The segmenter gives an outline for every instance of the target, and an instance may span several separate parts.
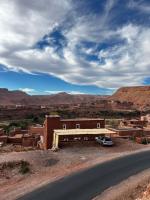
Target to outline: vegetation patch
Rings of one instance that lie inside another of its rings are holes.
[[[22,160],[18,161],[14,161],[4,162],[0,164],[0,177],[8,178],[18,174],[26,174],[30,172],[31,172],[31,167],[29,162]]]
[[[23,159],[20,163],[20,168],[19,172],[22,174],[25,174],[30,172],[30,165],[27,161],[23,161]]]

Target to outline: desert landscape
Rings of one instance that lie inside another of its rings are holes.
[[[149,113],[150,87],[143,87],[121,88],[116,93],[111,96],[85,95],[78,95],[60,94],[45,96],[31,96],[19,91],[9,91],[5,89],[0,89],[2,99],[0,100],[1,108],[1,120],[0,122],[1,132],[4,131],[1,138],[3,138],[7,135],[9,141],[0,147],[0,185],[1,199],[15,199],[30,191],[47,183],[51,182],[71,173],[85,169],[101,162],[107,161],[112,159],[139,151],[149,149],[149,136],[146,137],[147,145],[139,141],[139,136],[144,142],[145,138],[140,134],[147,134],[149,129],[144,126],[149,127],[146,120],[147,118],[138,119],[143,115]],[[73,121],[77,117],[105,117],[106,126],[116,132],[111,136],[114,143],[114,147],[104,147],[95,141],[79,141],[61,142],[57,151],[47,150],[46,151],[40,150],[38,146],[30,142],[25,142],[25,139],[33,135],[43,135],[43,124],[45,115],[51,113],[63,114],[60,116],[65,119],[71,117]],[[122,115],[118,116],[112,115],[112,111],[115,115],[119,111]],[[11,117],[13,112],[13,120],[10,119],[9,114]],[[107,111],[107,115],[104,115],[103,111]],[[88,113],[85,113],[88,106]],[[134,195],[129,199],[134,199]],[[141,99],[137,98],[140,94]],[[23,137],[24,143],[21,143]],[[64,101],[64,105],[60,103]],[[70,114],[74,112],[74,116]],[[116,128],[121,127],[120,130]],[[18,188],[17,191],[13,189]],[[39,99],[36,101],[33,99]]]
[[[150,147],[141,144],[137,144],[132,141],[125,139],[120,139],[114,138],[115,146],[106,148],[99,145],[98,143],[94,142],[81,143],[79,142],[72,144],[73,143],[63,145],[61,150],[57,152],[53,152],[50,150],[46,151],[36,150],[25,151],[19,152],[14,150],[14,152],[9,152],[5,149],[0,155],[0,190],[2,200],[8,199],[13,200],[34,189],[52,181],[54,181],[62,177],[94,165],[101,162],[107,161],[111,159],[141,150]],[[29,165],[29,170],[25,173],[20,173],[16,164],[16,163],[20,161],[26,161]],[[14,163],[15,167],[10,167],[3,169],[2,167],[5,163]]]
[[[150,0],[37,0],[0,0],[0,200],[150,200]]]

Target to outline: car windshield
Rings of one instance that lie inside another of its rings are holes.
[[[105,138],[105,141],[111,141],[111,138]]]

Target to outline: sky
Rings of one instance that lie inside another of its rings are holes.
[[[150,85],[150,0],[37,0],[0,0],[0,88],[7,88],[10,90],[21,90],[31,94],[52,94],[62,92],[66,92],[72,94],[111,94],[120,87],[127,86]]]

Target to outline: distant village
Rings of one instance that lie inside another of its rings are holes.
[[[150,86],[140,86],[138,87],[126,87],[118,89],[112,96],[88,95],[72,95],[65,93],[60,93],[53,95],[35,95],[31,96],[21,91],[10,91],[7,89],[0,89],[1,98],[0,101],[0,145],[1,147],[9,145],[19,145],[23,147],[30,147],[40,149],[58,149],[62,142],[95,141],[96,136],[109,136],[112,138],[127,138],[132,140],[135,142],[143,144],[148,144],[150,140],[150,104],[149,100],[150,90]]]
[[[144,144],[148,144],[150,141],[150,113],[138,119],[129,119],[131,120],[124,119],[120,120],[118,126],[114,128],[110,125],[105,125],[105,119],[95,118],[63,119],[58,115],[46,115],[43,125],[38,124],[29,126],[27,130],[23,130],[20,128],[16,127],[7,134],[2,127],[0,130],[0,145],[1,147],[8,144],[19,145],[26,147],[32,147],[42,149],[51,149],[60,148],[58,143],[65,142],[76,142],[80,140],[87,141],[91,141],[95,140],[95,136],[99,135],[108,135],[112,137],[128,138],[133,140],[138,143]]]

